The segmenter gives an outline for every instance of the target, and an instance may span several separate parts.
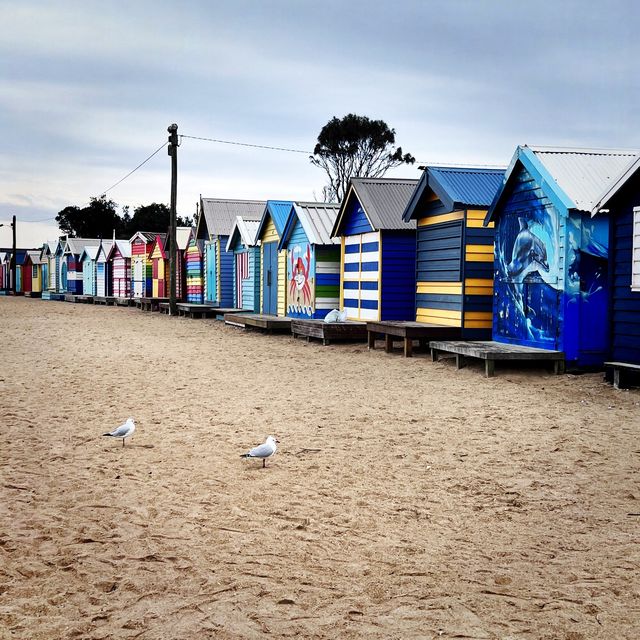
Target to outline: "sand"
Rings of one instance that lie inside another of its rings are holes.
[[[424,355],[410,359],[357,345],[328,346],[245,332],[214,321],[174,318],[128,309],[0,297],[0,639],[127,638],[153,639],[290,637],[309,638],[540,638],[568,640],[640,637],[640,484],[640,392],[614,390],[599,374],[554,376],[543,369],[498,369],[496,378],[485,379],[478,363],[457,372],[450,361],[433,363]],[[259,462],[242,460],[239,455],[272,433],[280,439],[280,451],[263,471]],[[99,435],[132,415],[138,428],[128,445]]]

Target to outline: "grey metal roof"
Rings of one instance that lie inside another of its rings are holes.
[[[257,242],[256,236],[260,221],[258,220],[246,220],[241,216],[237,216],[228,238],[226,247],[226,251],[230,251],[233,244],[236,233],[239,234],[242,244],[246,247],[251,247],[256,246]]]
[[[100,246],[93,245],[89,245],[84,247],[80,257],[81,261],[83,259],[85,254],[92,260],[96,260],[97,256]]]
[[[403,213],[419,181],[415,179],[359,178],[351,178],[351,186],[374,230],[408,230],[416,228],[416,220],[403,221]],[[341,206],[339,215],[332,231],[332,235],[338,234],[340,224],[350,198],[351,188]]]
[[[130,243],[137,237],[139,236],[144,239],[146,243],[150,243],[154,242],[159,232],[137,231],[129,240]]]
[[[73,254],[81,254],[85,247],[92,246],[99,246],[101,240],[93,238],[88,239],[86,238],[67,238],[64,249],[65,253],[68,249],[68,251]]]
[[[112,239],[107,241],[102,241],[101,246],[100,246],[96,257],[98,261],[102,262],[106,262],[111,251],[112,245],[113,247],[114,242]]]
[[[628,175],[640,166],[640,150],[626,149],[589,149],[537,146],[529,146],[559,186],[574,203],[576,209],[596,213],[624,182]]]
[[[108,260],[112,258],[111,254],[115,251],[116,246],[121,254],[123,258],[131,258],[131,243],[127,240],[115,240],[115,243],[111,247],[108,256]]]
[[[340,209],[340,205],[336,203],[306,202],[294,202],[294,207],[298,218],[311,244],[327,245],[330,244],[340,244],[340,238],[331,238],[331,233],[334,226]]]
[[[33,265],[34,264],[42,264],[48,262],[45,260],[41,259],[41,251],[37,250],[32,250],[34,251],[28,250],[27,253]]]
[[[265,209],[266,201],[243,200],[208,198],[201,198],[201,213],[198,221],[197,236],[202,239],[204,232],[209,236],[229,235],[234,224],[237,216],[241,216],[244,220],[260,220]],[[202,224],[206,224],[206,232],[200,229]]]

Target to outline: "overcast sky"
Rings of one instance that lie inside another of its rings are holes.
[[[507,165],[518,143],[592,147],[640,147],[639,1],[635,0],[580,1],[424,0],[375,1],[318,0],[65,1],[3,0],[0,4],[0,132],[0,223],[17,214],[19,245],[36,245],[58,233],[53,218],[67,204],[83,205],[124,176],[166,140],[168,124],[177,123],[182,134],[312,151],[319,130],[330,118],[352,112],[385,120],[396,132],[396,142],[422,162]],[[318,199],[325,181],[321,170],[310,165],[307,155],[254,149],[184,139],[179,151],[178,213],[192,216],[198,197]],[[121,206],[170,201],[170,160],[164,150],[109,194]],[[390,175],[418,177],[417,166],[397,169]],[[0,246],[10,245],[10,228],[1,227]]]

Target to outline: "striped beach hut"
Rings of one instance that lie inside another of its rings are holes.
[[[57,293],[60,289],[60,260],[62,253],[62,238],[55,241],[48,242],[48,280],[47,293]]]
[[[11,251],[0,251],[0,291],[7,291],[11,288],[10,285],[10,263]]]
[[[331,232],[336,221],[339,209],[339,204],[311,202],[295,202],[292,206],[277,250],[285,253],[287,274],[286,315],[293,318],[308,319],[323,319],[329,311],[338,307],[340,303],[340,239],[331,237]]]
[[[192,227],[176,227],[176,243],[177,247],[176,252],[176,296],[178,300],[183,300],[186,295],[186,268],[185,270],[186,253],[191,235]],[[166,275],[167,273],[167,291],[170,292],[170,270],[167,262]],[[169,257],[169,246],[170,238],[168,234],[165,244],[165,251]]]
[[[169,261],[169,256],[168,252],[165,248],[167,234],[156,234],[149,253],[149,259],[151,266],[152,277],[151,284],[151,297],[168,297]]]
[[[115,240],[103,241],[100,244],[96,259],[96,276],[95,295],[102,297],[106,297],[111,295],[111,282],[112,284],[111,263],[108,258]]]
[[[82,272],[83,284],[82,291],[84,295],[92,296],[96,295],[96,261],[100,246],[86,246],[83,250],[80,259],[82,266]]]
[[[228,239],[226,250],[233,253],[234,258],[233,299],[233,307],[249,311],[256,311],[259,304],[260,278],[260,248],[257,243],[256,237],[259,221],[255,220],[244,220],[241,216],[237,216]]]
[[[79,261],[83,251],[86,246],[99,246],[101,239],[75,238],[67,238],[64,244],[60,261],[60,292],[67,292],[73,294],[82,294],[82,263]]]
[[[186,294],[186,302],[194,304],[202,304],[204,299],[203,257],[204,251],[204,240],[197,240],[196,236],[195,227],[190,232],[189,238],[185,252]]]
[[[120,298],[127,298],[131,297],[131,283],[132,279],[131,258],[131,245],[129,241],[121,240],[115,240],[112,245],[107,259],[110,265],[111,278],[111,291],[113,296]]]
[[[152,294],[152,271],[151,262],[149,258],[157,233],[139,231],[129,240],[131,251],[132,289],[132,297],[137,298],[150,297]]]
[[[286,223],[293,205],[293,201],[268,200],[263,210],[256,234],[256,238],[260,241],[261,256],[260,261],[260,313],[269,315],[286,316],[286,303],[287,275],[286,252],[278,252],[278,245],[283,234]]]
[[[488,208],[501,185],[504,174],[504,169],[463,168],[427,166],[403,214],[404,221],[417,221],[416,272],[416,322],[461,328],[460,338],[485,341],[491,338],[493,293],[493,262],[494,224],[483,225]]]
[[[43,244],[40,250],[40,254],[39,256],[40,260],[41,280],[41,294],[47,290],[49,283],[49,259],[50,249],[49,242],[47,241],[43,243]]]
[[[204,241],[204,303],[215,304],[221,307],[233,307],[233,270],[234,254],[226,250],[228,238],[237,216],[241,216],[246,220],[259,220],[263,213],[265,205],[265,201],[236,200],[209,198],[200,198],[200,212],[196,229],[196,239]]]
[[[352,178],[348,192],[342,203],[331,236],[341,238],[341,277],[340,306],[346,310],[348,319],[370,321],[397,320],[413,320],[415,311],[415,279],[416,225],[414,219],[405,224],[402,215],[419,181],[410,179],[394,179]]]
[[[556,147],[518,146],[506,173],[503,182],[488,212],[485,222],[495,222],[493,340],[509,344],[561,351],[570,367],[600,367],[611,352],[623,358],[639,343],[629,322],[638,301],[631,296],[631,222],[633,208],[639,201],[637,170],[640,151],[614,149],[579,149]]]

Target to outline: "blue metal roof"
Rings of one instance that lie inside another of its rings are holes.
[[[403,219],[407,221],[420,215],[418,209],[424,194],[433,191],[445,208],[452,211],[458,208],[474,206],[483,207],[488,207],[492,202],[496,193],[502,185],[504,174],[504,169],[444,167],[427,166],[403,214]]]
[[[281,238],[283,234],[287,220],[293,205],[293,201],[267,200],[266,205],[256,233],[256,238],[260,238],[267,220],[267,217],[270,216],[274,223],[279,237]]]

